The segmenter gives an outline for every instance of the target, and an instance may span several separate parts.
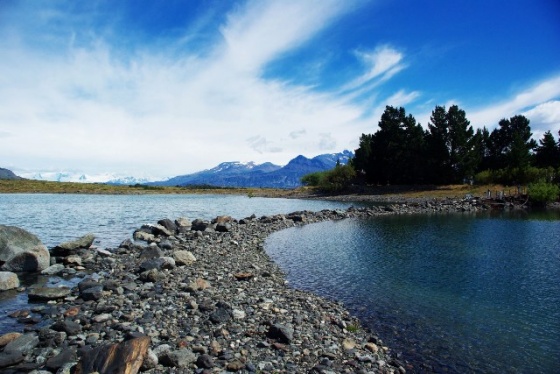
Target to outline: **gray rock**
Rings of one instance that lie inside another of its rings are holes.
[[[3,291],[18,288],[20,284],[17,274],[16,274],[12,272],[8,272],[0,271],[0,291]]]
[[[71,292],[70,288],[66,287],[51,288],[49,287],[38,287],[32,289],[28,291],[28,296],[29,300],[38,301],[44,301],[61,299],[67,297]]]
[[[101,299],[103,295],[103,286],[101,285],[96,285],[98,286],[90,287],[80,292],[80,296],[84,301],[97,300]]]
[[[133,238],[134,240],[147,241],[147,242],[154,241],[155,239],[155,235],[150,233],[147,233],[143,231],[135,231],[133,234]]]
[[[190,350],[186,348],[181,348],[181,349],[173,351],[168,352],[161,357],[159,361],[163,365],[169,367],[187,368],[193,363],[195,362],[197,358],[195,354]]]
[[[232,318],[232,316],[229,310],[225,308],[219,307],[212,313],[209,316],[210,321],[214,323],[215,324],[219,324],[224,323],[228,321]]]
[[[227,232],[231,231],[231,224],[230,224],[226,222],[222,223],[218,223],[216,226],[215,230],[218,232]]]
[[[210,225],[210,223],[199,219],[195,219],[192,223],[191,229],[195,231],[205,231]]]
[[[175,251],[173,254],[173,258],[174,258],[177,265],[190,265],[196,262],[196,258],[192,253],[192,252],[184,250],[179,250],[181,251]]]
[[[200,368],[210,368],[214,367],[214,364],[213,360],[211,356],[207,354],[202,354],[197,358],[196,365]]]
[[[11,366],[12,366],[21,362],[24,360],[24,356],[22,354],[16,353],[9,354],[3,351],[0,355],[0,368],[5,368]]]
[[[50,329],[60,332],[65,332],[68,336],[72,336],[76,335],[82,331],[82,326],[79,324],[73,321],[67,320],[63,320],[65,321],[59,321],[52,325]]]
[[[71,348],[64,348],[59,354],[48,359],[45,366],[49,371],[55,372],[67,363],[77,361],[77,356],[75,350]]]
[[[52,254],[56,256],[67,256],[79,249],[85,248],[89,248],[93,243],[95,239],[95,234],[89,233],[75,240],[62,243],[58,245],[51,250]]]
[[[144,248],[143,248],[140,254],[140,259],[153,259],[163,257],[163,253],[161,249],[156,245],[150,245]]]
[[[18,227],[10,226],[0,225],[0,263],[3,270],[18,272],[30,272],[41,271],[50,266],[50,255],[47,249],[36,236]]]
[[[153,259],[145,261],[140,265],[140,271],[145,271],[153,269],[159,269],[157,270],[167,269],[171,269],[175,268],[176,264],[174,259],[170,257],[161,257],[159,258]]]
[[[64,266],[63,264],[54,264],[50,266],[42,271],[41,274],[46,275],[55,275],[63,271],[65,267]]]
[[[177,226],[178,230],[180,228],[190,228],[192,225],[191,221],[189,219],[182,217],[175,219],[176,228]]]
[[[28,333],[21,336],[7,344],[4,349],[3,353],[11,355],[14,354],[25,355],[35,348],[39,343],[39,337],[34,333]]]
[[[172,220],[168,219],[163,219],[156,222],[160,225],[166,228],[169,232],[173,233],[177,230],[177,226]]]
[[[281,324],[277,323],[270,326],[268,333],[269,338],[278,340],[278,341],[286,344],[290,344],[293,339],[293,335],[294,331],[293,327],[289,324]]]

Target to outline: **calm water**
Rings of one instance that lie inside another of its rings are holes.
[[[348,220],[321,223],[274,233],[267,241],[266,250],[285,271],[292,286],[342,301],[389,345],[414,364],[417,371],[425,370],[418,363],[426,360],[437,372],[560,373],[560,213],[556,212],[538,215],[519,214],[494,217],[455,214],[451,215],[403,216],[380,217],[368,220]]]
[[[184,217],[191,219],[212,219],[219,215],[229,215],[238,220],[253,214],[259,216],[286,213],[299,210],[344,209],[352,205],[348,203],[308,200],[248,197],[240,195],[103,195],[51,194],[0,194],[0,224],[18,226],[35,234],[48,247],[53,247],[64,241],[71,240],[90,232],[94,233],[97,237],[96,245],[105,248],[117,247],[124,239],[130,238],[133,231],[146,223],[155,224],[158,220],[166,218],[173,219]]]

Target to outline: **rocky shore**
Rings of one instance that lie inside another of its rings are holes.
[[[46,274],[70,275],[81,279],[76,287],[34,288],[26,290],[30,300],[39,304],[29,304],[29,309],[7,311],[25,325],[24,332],[14,332],[0,336],[0,371],[7,373],[136,373],[212,373],[229,372],[252,373],[402,373],[415,371],[373,333],[365,328],[339,304],[289,287],[281,271],[264,252],[264,240],[273,232],[295,226],[328,220],[370,217],[389,214],[478,211],[487,208],[474,199],[431,202],[421,201],[366,208],[351,208],[342,211],[296,212],[290,214],[236,219],[222,215],[210,222],[196,219],[192,222],[184,218],[160,220],[157,224],[143,226],[117,248],[106,250],[91,248],[92,236],[51,248],[51,266],[42,271]]]

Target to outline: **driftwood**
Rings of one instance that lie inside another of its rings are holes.
[[[142,364],[150,343],[150,339],[147,335],[122,342],[118,344],[108,345],[102,346],[83,353],[81,358],[76,368],[75,374],[83,374],[96,372],[100,374],[136,374]]]

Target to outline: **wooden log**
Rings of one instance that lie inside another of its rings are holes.
[[[97,372],[100,374],[136,374],[141,366],[147,353],[150,340],[149,336],[143,336],[112,345],[107,345],[95,348],[82,354],[82,356],[76,368],[75,374],[83,374]]]

